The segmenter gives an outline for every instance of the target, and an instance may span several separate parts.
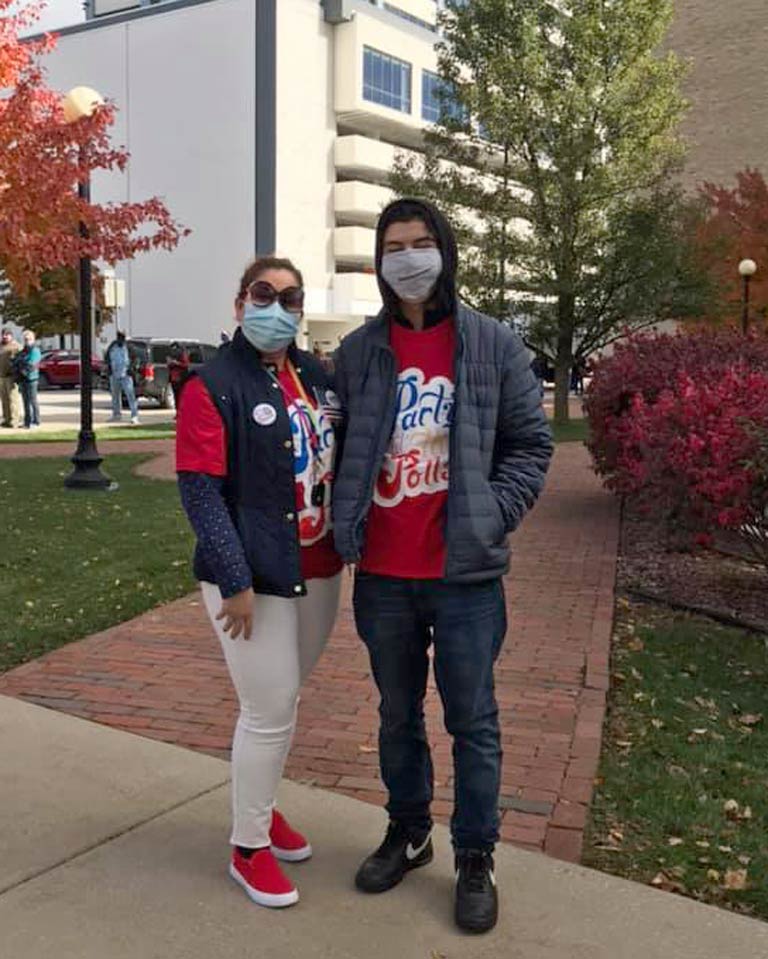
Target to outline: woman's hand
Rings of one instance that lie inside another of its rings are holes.
[[[223,600],[221,609],[215,620],[224,620],[223,631],[229,633],[232,640],[242,636],[246,640],[250,639],[253,623],[253,613],[254,593],[251,587],[233,596]]]

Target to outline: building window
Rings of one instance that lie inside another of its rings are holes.
[[[464,121],[466,112],[463,107],[450,96],[450,86],[436,74],[425,70],[422,74],[422,117],[426,122],[438,123],[443,117],[460,122]]]
[[[363,98],[369,101],[380,104],[405,113],[411,113],[411,65],[398,59],[365,46],[364,51],[364,67]]]
[[[436,32],[436,26],[390,3],[384,2],[384,9],[403,19],[415,24],[431,32]]]

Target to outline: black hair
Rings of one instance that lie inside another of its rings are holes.
[[[381,276],[381,264],[383,256],[383,243],[386,230],[392,223],[419,220],[425,224],[437,241],[443,260],[443,268],[436,287],[434,296],[437,302],[437,307],[446,315],[455,313],[457,300],[456,289],[456,274],[458,258],[455,234],[447,219],[435,206],[428,202],[417,198],[403,198],[394,201],[384,208],[377,224],[375,262],[378,281],[385,308],[392,316],[399,312],[399,298]]]
[[[302,273],[293,263],[290,259],[273,256],[259,256],[249,263],[241,277],[236,300],[239,302],[244,300],[249,287],[265,272],[272,269],[279,270],[285,270],[292,273],[296,279],[298,287],[303,288],[304,284]]]

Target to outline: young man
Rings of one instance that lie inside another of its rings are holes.
[[[369,650],[373,674],[381,695],[380,758],[382,777],[388,790],[389,827],[382,845],[363,862],[355,878],[359,890],[381,893],[399,883],[407,871],[430,862],[433,777],[423,711],[430,643],[434,645],[434,668],[447,728],[454,740],[455,808],[451,824],[457,874],[455,916],[460,928],[481,933],[495,926],[498,909],[492,855],[497,838],[501,750],[492,671],[507,628],[502,577],[508,568],[507,534],[516,528],[541,491],[552,451],[551,436],[524,344],[508,327],[459,304],[454,287],[458,252],[452,231],[439,211],[420,201],[398,200],[384,210],[377,229],[376,268],[385,308],[378,318],[344,338],[336,357],[337,389],[346,413],[346,438],[337,473],[334,495],[336,548],[345,561],[357,567],[354,602],[357,629]]]
[[[132,425],[139,425],[138,409],[133,381],[130,368],[131,360],[126,341],[125,332],[117,332],[116,338],[108,347],[105,357],[106,363],[108,368],[112,401],[112,412],[109,422],[120,422],[122,418],[122,396],[124,392],[129,405],[131,420]]]

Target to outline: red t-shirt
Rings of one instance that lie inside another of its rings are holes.
[[[445,520],[449,479],[449,441],[454,401],[455,326],[450,318],[426,330],[416,331],[396,323],[391,324],[391,342],[398,364],[397,415],[388,451],[376,485],[369,515],[361,567],[362,571],[388,576],[413,579],[443,578],[446,563]]]
[[[300,539],[302,575],[304,579],[327,578],[336,575],[344,565],[333,548],[330,506],[335,437],[328,415],[307,395],[313,410],[313,421],[305,411],[305,404],[289,372],[284,370],[279,377],[291,424],[296,480],[296,497]],[[176,433],[176,469],[222,477],[227,475],[227,441],[225,427],[207,389],[199,377],[193,377],[186,385],[182,394]],[[312,502],[312,489],[321,484],[323,488],[323,504],[315,506]]]

